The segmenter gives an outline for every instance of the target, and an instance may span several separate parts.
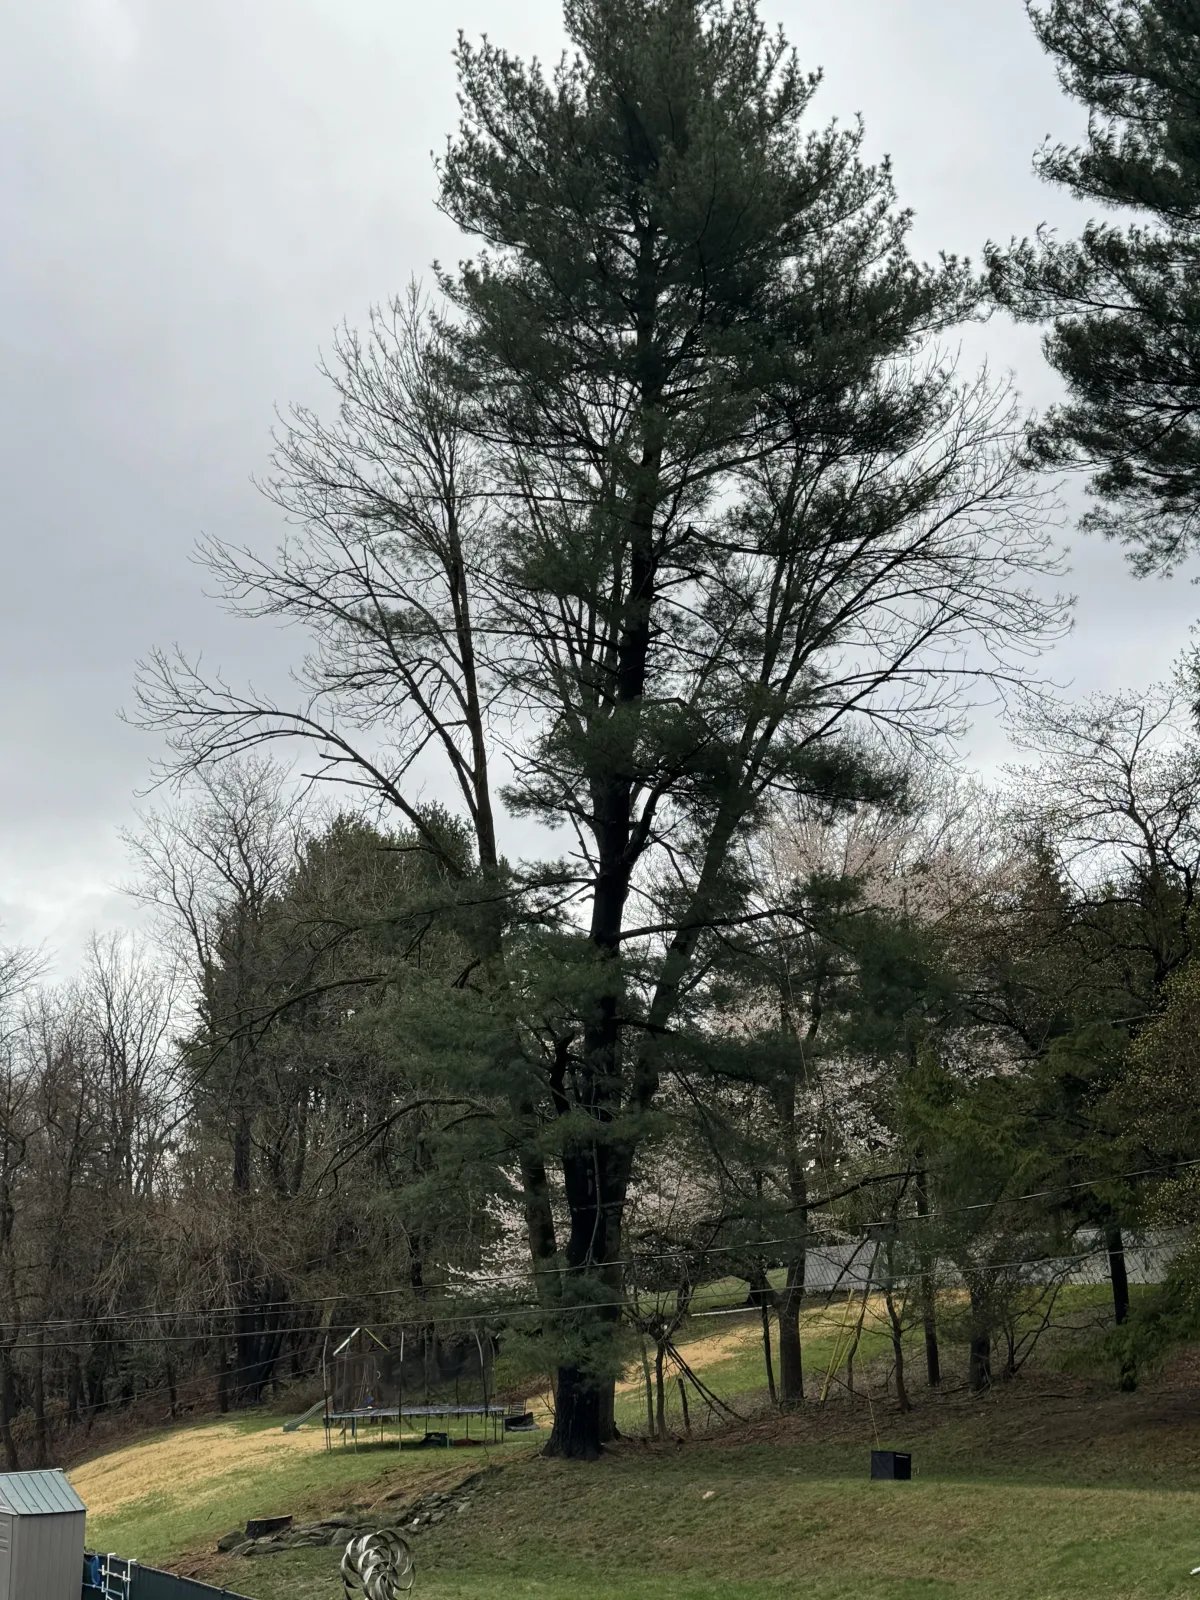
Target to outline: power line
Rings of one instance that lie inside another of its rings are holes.
[[[33,1333],[62,1331],[69,1328],[104,1329],[131,1322],[200,1321],[241,1314],[249,1309],[291,1311],[320,1306],[347,1304],[413,1294],[410,1284],[350,1292],[266,1301],[251,1309],[240,1303],[184,1310],[149,1306],[131,1311],[0,1323],[0,1335],[11,1332],[20,1337]],[[728,1259],[735,1263],[768,1249],[794,1247],[802,1239],[811,1254],[856,1240],[814,1241],[810,1231],[723,1245],[700,1246],[645,1253],[604,1262],[561,1263],[542,1269],[559,1280],[570,1274],[631,1267],[689,1257]],[[880,1218],[862,1224],[862,1241],[870,1237],[870,1229],[902,1227],[919,1221],[922,1228],[937,1219],[1060,1196],[1107,1183],[1120,1183],[1200,1167],[1200,1157],[1116,1174],[1100,1174],[1060,1186],[955,1207],[939,1208],[922,1217]],[[464,1288],[528,1284],[537,1269],[512,1273],[474,1275],[457,1287]],[[189,1335],[145,1335],[138,1342],[184,1342],[205,1337],[237,1337],[236,1333],[207,1333],[201,1330]],[[1070,1257],[1040,1257],[1010,1265],[1021,1266]],[[286,1333],[325,1331],[323,1325],[315,1329],[289,1327],[277,1330]],[[74,1348],[81,1340],[76,1339],[42,1348]],[[469,1313],[461,1321],[477,1320],[482,1313]],[[449,1319],[433,1313],[429,1320],[443,1322]],[[9,1349],[32,1348],[26,1343]],[[502,1306],[494,1314],[508,1314]],[[612,1300],[595,1303],[612,1306]],[[731,1270],[727,1276],[743,1276]]]
[[[432,1309],[424,1320],[435,1326],[477,1325],[493,1320],[501,1324],[513,1318],[529,1316],[568,1319],[581,1312],[599,1310],[638,1310],[640,1303],[632,1298],[615,1297],[603,1300],[573,1303],[522,1303],[495,1306],[466,1314],[440,1313]],[[1107,1254],[1105,1247],[1099,1245],[1093,1249],[1054,1256],[1044,1254],[1019,1259],[984,1263],[969,1270],[985,1274],[1034,1267],[1048,1267],[1064,1264],[1077,1266],[1086,1261]],[[193,1343],[202,1338],[236,1340],[236,1331],[210,1330],[204,1333],[173,1335],[150,1334],[116,1335],[114,1343],[154,1346]],[[33,1343],[15,1343],[6,1347],[12,1352],[77,1348],[79,1340],[49,1343],[40,1340]],[[688,1311],[689,1318],[756,1313],[758,1308],[743,1306]],[[888,1281],[894,1288],[917,1282],[926,1274],[920,1269],[911,1272],[890,1274]],[[329,1326],[322,1324],[284,1328],[271,1331],[293,1334],[328,1334]],[[875,1285],[873,1276],[865,1280],[857,1278],[848,1292],[858,1293],[865,1286],[868,1290]]]

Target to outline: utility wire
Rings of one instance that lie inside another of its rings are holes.
[[[816,1254],[862,1240],[817,1240],[807,1231],[800,1235],[792,1234],[728,1245],[711,1245],[652,1252],[601,1263],[557,1264],[545,1270],[560,1281],[568,1274],[629,1267],[682,1258],[727,1259],[735,1264],[765,1249],[792,1247],[802,1238],[809,1253]],[[0,1343],[8,1332],[20,1337],[35,1333],[58,1332],[71,1328],[104,1329],[132,1322],[189,1321],[206,1323],[217,1317],[238,1315],[249,1309],[244,1303],[186,1310],[154,1307],[94,1315],[0,1322]],[[881,1218],[862,1224],[862,1239],[870,1238],[870,1229],[886,1227],[890,1230],[918,1221],[923,1229],[933,1220],[1063,1195],[1106,1183],[1125,1182],[1200,1167],[1199,1158],[1115,1174],[1102,1174],[1057,1187],[930,1212],[925,1217]],[[252,1309],[260,1313],[274,1309],[287,1312],[321,1306],[354,1304],[413,1293],[410,1284],[359,1291],[261,1302]],[[456,1286],[461,1289],[529,1284],[530,1272],[473,1275]],[[1100,1253],[1099,1249],[1061,1257],[1042,1256],[1005,1266],[1033,1265],[1040,1261],[1083,1258]],[[207,1336],[201,1331],[190,1335],[146,1335],[145,1340],[180,1342]],[[483,1313],[471,1313],[460,1319],[432,1315],[430,1321],[477,1321]],[[72,1348],[82,1341],[77,1339],[43,1348]],[[584,1309],[584,1307],[536,1307],[540,1310]],[[286,1328],[278,1331],[293,1333],[313,1330]],[[491,1314],[508,1314],[502,1305]],[[208,1337],[237,1337],[232,1332]],[[619,1303],[612,1300],[595,1303],[602,1306]],[[24,1344],[8,1346],[12,1349],[32,1348]],[[726,1276],[741,1277],[734,1270]]]
[[[736,1263],[763,1250],[795,1246],[801,1238],[811,1253],[856,1242],[850,1239],[814,1240],[811,1231],[727,1245],[712,1245],[653,1252],[601,1262],[554,1265],[543,1270],[557,1278],[604,1269],[632,1267],[681,1258],[724,1258]],[[862,1237],[869,1238],[871,1229],[887,1227],[890,1231],[918,1222],[923,1232],[931,1221],[1064,1195],[1104,1184],[1130,1181],[1200,1167],[1200,1158],[1115,1174],[1101,1174],[1064,1185],[986,1201],[931,1211],[923,1217],[879,1218],[861,1224]],[[202,1320],[245,1312],[246,1305],[232,1304],[188,1310],[150,1307],[124,1312],[0,1323],[0,1334],[57,1331],[72,1327],[102,1328],[131,1321]],[[254,1308],[259,1311],[277,1308],[287,1310],[339,1304],[359,1304],[373,1299],[412,1294],[411,1285],[399,1285],[355,1292],[267,1301]],[[528,1284],[531,1273],[524,1272],[472,1275],[456,1286],[461,1289]]]
[[[519,1317],[540,1317],[568,1319],[580,1312],[595,1310],[636,1309],[637,1303],[631,1298],[616,1297],[593,1302],[501,1305],[467,1314],[441,1314],[432,1308],[423,1320],[437,1326],[479,1325],[490,1320],[501,1324]],[[1103,1245],[1093,1249],[1054,1256],[1040,1255],[1021,1259],[987,1263],[972,1269],[984,1274],[1030,1267],[1048,1267],[1065,1263],[1077,1267],[1084,1262],[1108,1254]],[[237,1332],[229,1329],[212,1330],[176,1335],[150,1334],[115,1335],[113,1343],[153,1346],[194,1343],[202,1339],[237,1340]],[[7,1345],[9,1352],[63,1349],[77,1349],[82,1340],[51,1342],[39,1341]],[[689,1312],[689,1318],[751,1314],[757,1309],[743,1305]],[[327,1323],[270,1330],[288,1334],[316,1334],[329,1332]],[[890,1281],[897,1287],[919,1281],[925,1273],[918,1269],[910,1273],[893,1274]],[[856,1280],[848,1292],[859,1293],[865,1280]]]

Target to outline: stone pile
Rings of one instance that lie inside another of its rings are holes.
[[[443,1521],[446,1517],[466,1511],[472,1502],[483,1474],[476,1474],[453,1488],[432,1491],[402,1505],[383,1504],[373,1509],[333,1515],[311,1523],[298,1523],[263,1537],[248,1539],[244,1529],[231,1531],[217,1541],[217,1552],[249,1557],[273,1554],[292,1549],[326,1546],[342,1548],[361,1532],[391,1528],[409,1538]]]

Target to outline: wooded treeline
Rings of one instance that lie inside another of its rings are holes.
[[[1020,1322],[1046,1302],[1070,1258],[1100,1242],[1108,1249],[1115,1319],[1131,1330],[1122,1251],[1145,1228],[1190,1221],[1196,1102],[1192,906],[1200,865],[1200,795],[1190,721],[1169,694],[1143,705],[1120,699],[1041,708],[1027,730],[1033,763],[994,792],[939,768],[910,772],[902,801],[825,811],[797,802],[755,834],[745,916],[718,929],[665,1058],[660,1104],[633,1163],[602,1376],[635,1358],[640,1334],[661,1363],[698,1290],[735,1277],[767,1325],[771,1384],[783,1405],[813,1394],[799,1333],[809,1254],[855,1241],[893,1320],[904,1404],[903,1330],[925,1321],[929,1381],[940,1378],[938,1295],[950,1279],[966,1288],[970,1328],[953,1312],[955,1349],[969,1336],[973,1384],[1007,1377],[1022,1358]],[[0,1231],[2,1434],[10,1462],[43,1460],[54,1437],[149,1392],[167,1413],[181,1403],[257,1404],[273,1384],[316,1374],[327,1334],[367,1319],[382,1327],[487,1318],[533,1376],[563,1356],[598,1361],[589,1288],[563,1269],[548,1292],[522,1243],[524,1128],[497,1084],[496,994],[475,978],[479,874],[463,837],[442,813],[426,819],[463,863],[457,879],[408,832],[304,809],[281,771],[250,759],[206,774],[132,841],[156,937],[97,942],[78,980],[63,988],[14,971],[5,1013]],[[541,1015],[562,1000],[561,918],[545,905],[503,935],[523,992],[500,1013],[539,1060]],[[1191,1260],[1184,1254],[1112,1358],[1126,1383],[1186,1308]],[[562,1105],[549,1096],[536,1108],[544,1150],[564,1139]],[[570,1227],[565,1179],[547,1173],[552,1227]]]
[[[167,795],[129,841],[152,944],[102,943],[71,987],[38,987],[19,955],[10,962],[0,1217],[0,1404],[5,1448],[44,1454],[52,1420],[203,1372],[227,1404],[253,1404],[278,1377],[311,1371],[331,1327],[486,1314],[555,1390],[551,1452],[588,1458],[612,1435],[614,1380],[642,1339],[662,1358],[699,1285],[740,1278],[774,1348],[771,1385],[789,1406],[806,1392],[799,1311],[816,1242],[866,1240],[894,1339],[896,1396],[906,1405],[902,1333],[922,1323],[929,1383],[941,1376],[938,1287],[950,1269],[965,1293],[970,1383],[980,1387],[1020,1365],[1020,1317],[1086,1236],[1108,1252],[1118,1381],[1191,1325],[1191,1255],[1132,1313],[1122,1260],[1129,1230],[1193,1220],[1196,896],[1200,859],[1196,659],[1166,689],[1066,702],[1038,684],[1038,657],[1069,621],[1041,462],[1094,468],[1103,528],[1137,546],[1143,566],[1178,559],[1190,540],[1190,423],[1153,433],[1165,381],[1186,398],[1192,224],[1190,79],[1164,67],[1163,29],[1196,37],[1174,4],[1063,0],[1035,21],[1071,92],[1100,107],[1089,152],[1048,156],[1046,176],[1108,199],[1162,199],[1163,232],[1094,230],[1081,245],[990,246],[986,281],[956,259],[914,260],[888,168],[865,162],[860,130],[813,122],[818,86],[748,0],[567,0],[571,53],[550,76],[488,44],[458,46],[462,123],[439,165],[440,205],[478,255],[339,336],[326,367],[337,410],[288,417],[266,486],[291,528],[272,556],[213,540],[204,557],[231,607],[305,630],[294,703],[242,691],[176,651],[143,666],[136,719],[166,741]],[[1048,348],[1072,402],[1036,423],[989,374],[961,374],[943,335],[996,304],[1055,322]],[[990,788],[955,767],[954,744],[973,705],[1001,695],[1028,765]],[[1170,269],[1176,294],[1148,295],[1146,274]]]

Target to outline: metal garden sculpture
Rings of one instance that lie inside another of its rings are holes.
[[[410,1546],[398,1533],[389,1529],[361,1535],[348,1543],[341,1564],[341,1572],[346,1600],[393,1600],[412,1589],[415,1581],[415,1566]]]

